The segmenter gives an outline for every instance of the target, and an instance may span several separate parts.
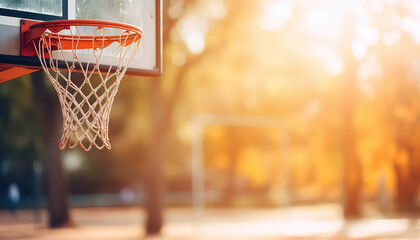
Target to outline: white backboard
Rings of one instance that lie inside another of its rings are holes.
[[[131,24],[140,27],[144,31],[139,50],[133,60],[130,64],[126,74],[134,76],[158,76],[161,72],[161,56],[162,52],[161,47],[161,0],[115,0],[113,1],[95,0],[0,0],[0,70],[11,67],[36,68],[40,66],[39,61],[37,57],[25,57],[20,55],[20,19],[26,19],[40,21],[58,20],[67,19],[91,19],[112,21]],[[114,57],[110,54],[104,58],[105,64],[112,61]]]

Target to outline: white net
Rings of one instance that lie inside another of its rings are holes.
[[[127,30],[121,30],[118,35],[107,36],[106,31],[114,33],[120,29],[109,29],[105,27],[88,27],[72,26],[72,27],[57,33],[52,32],[47,29],[40,38],[33,41],[34,46],[42,66],[46,74],[56,91],[62,108],[63,124],[63,132],[59,147],[62,151],[67,146],[74,149],[78,144],[87,152],[94,146],[99,149],[106,148],[111,149],[108,133],[109,120],[111,108],[121,80],[125,73],[139,46],[141,35],[136,35]],[[101,59],[108,57],[103,55],[105,49],[114,51],[116,63],[101,66]],[[81,36],[80,32],[90,32],[91,36]],[[77,71],[82,74],[73,74]],[[80,60],[83,56],[84,61]]]

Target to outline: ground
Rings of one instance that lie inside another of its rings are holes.
[[[171,208],[166,210],[165,217],[165,226],[161,236],[155,237],[145,237],[143,225],[145,218],[144,211],[139,207],[80,208],[72,209],[71,213],[75,223],[74,227],[59,229],[46,229],[46,215],[44,211],[37,213],[30,210],[19,210],[15,216],[7,211],[0,211],[0,239],[51,240],[114,240],[132,240],[136,239],[151,240],[230,239],[252,240],[257,239],[261,240],[282,239],[292,240],[321,239],[420,239],[420,219],[413,217],[409,218],[395,217],[384,218],[380,215],[368,213],[366,218],[347,222],[341,219],[341,211],[339,205],[320,205],[316,206],[304,206],[275,209],[207,209],[202,212],[194,212],[188,208]]]

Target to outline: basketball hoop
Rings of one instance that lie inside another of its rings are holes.
[[[67,146],[74,149],[78,144],[87,152],[94,146],[99,149],[111,147],[108,135],[109,117],[113,101],[121,81],[129,65],[138,49],[143,32],[140,28],[131,25],[106,21],[88,20],[56,20],[58,21],[35,22],[22,31],[23,37],[22,54],[29,56],[37,55],[48,78],[57,92],[62,109],[63,123],[63,132],[59,147],[62,151]],[[107,63],[103,51],[113,51],[118,59],[118,63]],[[90,55],[91,62],[83,63],[78,58],[82,55]],[[82,73],[84,80],[80,83],[76,80],[81,79],[71,74],[76,71]]]

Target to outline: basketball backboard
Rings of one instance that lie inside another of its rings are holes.
[[[112,21],[130,24],[140,27],[144,31],[139,50],[129,65],[126,75],[137,76],[158,76],[161,72],[161,55],[162,51],[161,40],[161,0],[116,0],[112,1],[92,0],[39,0],[35,1],[31,0],[0,0],[0,82],[8,80],[40,69],[40,63],[37,56],[30,57],[22,56],[20,50],[20,21],[24,19],[40,21],[44,21],[70,19],[88,19]],[[112,53],[104,57],[111,59],[116,57]]]

